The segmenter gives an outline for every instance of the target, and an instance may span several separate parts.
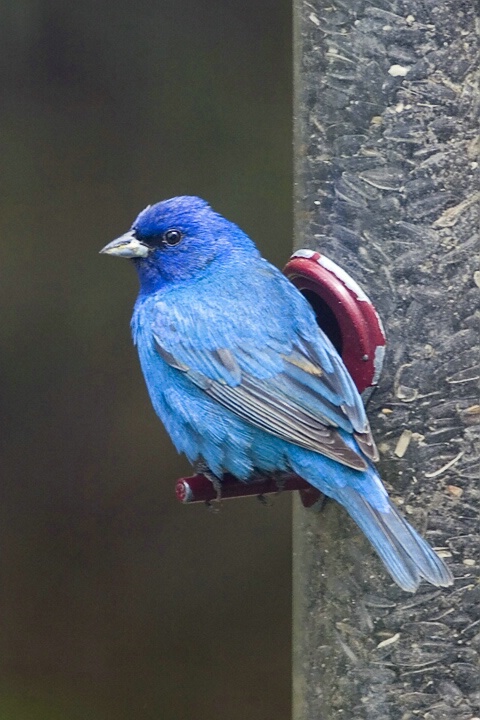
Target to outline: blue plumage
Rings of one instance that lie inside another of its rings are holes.
[[[130,231],[104,248],[102,252],[133,259],[140,279],[140,289],[132,320],[132,331],[152,403],[177,448],[193,463],[203,461],[216,477],[227,471],[246,482],[257,471],[294,471],[325,494],[341,503],[370,540],[395,581],[405,590],[414,591],[422,578],[442,587],[452,583],[451,573],[425,541],[406,522],[391,503],[374,466],[377,454],[361,398],[334,347],[317,325],[310,305],[282,274],[262,258],[248,236],[197,197],[177,197],[146,208],[137,218]]]

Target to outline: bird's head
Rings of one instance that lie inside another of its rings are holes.
[[[136,265],[142,288],[146,291],[156,290],[166,284],[184,281],[198,276],[217,259],[224,258],[238,252],[253,254],[258,253],[253,243],[242,230],[211,209],[207,202],[197,197],[189,196],[181,196],[150,205],[139,214],[128,232],[105,246],[100,252],[105,254],[132,259]]]

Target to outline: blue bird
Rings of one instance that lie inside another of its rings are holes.
[[[185,454],[191,463],[204,463],[217,483],[225,471],[246,482],[260,472],[295,472],[316,488],[342,505],[368,538],[396,583],[404,590],[414,592],[423,578],[436,586],[450,586],[453,577],[443,561],[399,513],[390,500],[373,463],[378,459],[362,400],[336,349],[318,326],[309,303],[282,273],[262,258],[252,241],[240,228],[211,209],[205,200],[184,195],[149,206],[139,214],[129,231],[103,248],[102,253],[132,259],[139,276],[140,289],[130,324],[152,404],[179,452]]]

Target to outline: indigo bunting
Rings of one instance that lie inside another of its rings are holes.
[[[217,483],[226,471],[247,483],[256,473],[293,472],[342,505],[368,538],[394,580],[404,590],[415,592],[422,578],[439,587],[452,584],[452,574],[426,541],[407,523],[390,500],[374,465],[378,455],[361,398],[336,349],[318,326],[308,301],[281,272],[262,258],[253,242],[240,228],[211,209],[205,200],[184,195],[149,206],[140,213],[128,232],[104,247],[100,252],[133,260],[141,286],[130,325],[151,400],[178,451],[185,454],[191,463],[203,462]]]

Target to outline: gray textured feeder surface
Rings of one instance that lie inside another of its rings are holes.
[[[440,590],[424,584],[413,597],[395,588],[359,532],[333,502],[320,515],[295,506],[294,553],[294,720],[354,719],[359,720],[471,720],[480,715],[480,186],[478,175],[480,111],[479,4],[454,0],[393,1],[335,0],[324,2],[296,2],[296,247],[318,248],[344,267],[369,293],[384,321],[389,343],[382,383],[369,404],[369,415],[381,452],[381,472],[391,493],[410,520],[446,558],[457,580],[452,590]]]

